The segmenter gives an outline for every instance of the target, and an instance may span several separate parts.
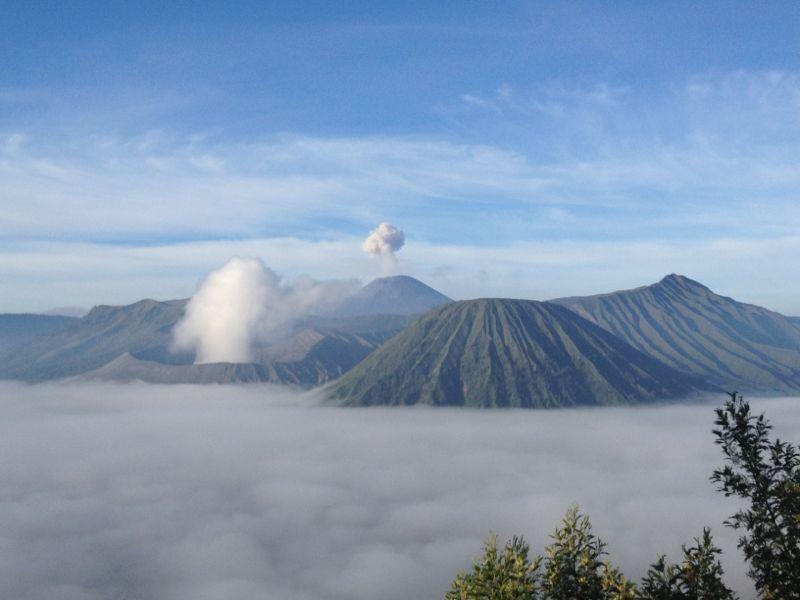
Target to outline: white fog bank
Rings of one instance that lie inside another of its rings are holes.
[[[25,385],[4,383],[0,393],[0,597],[24,600],[96,600],[125,597],[140,600],[312,600],[441,598],[457,571],[468,567],[489,530],[504,536],[523,533],[539,553],[570,503],[578,502],[627,574],[637,579],[659,552],[677,560],[679,548],[709,524],[724,551],[728,582],[748,598],[753,596],[732,532],[721,524],[735,506],[715,491],[707,478],[721,459],[712,437],[713,405],[552,411],[493,411],[402,409],[344,409],[315,406],[313,396],[265,386]],[[756,409],[765,410],[781,437],[800,442],[800,399],[753,400]]]

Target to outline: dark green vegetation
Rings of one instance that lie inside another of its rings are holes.
[[[763,598],[774,599],[800,599],[800,454],[796,446],[769,437],[771,426],[763,415],[752,415],[749,406],[735,392],[726,407],[717,410],[715,435],[726,460],[726,466],[713,472],[712,479],[726,496],[736,496],[745,501],[746,507],[734,514],[726,524],[743,532],[738,544],[751,566],[750,574]]]
[[[736,597],[723,581],[723,571],[717,557],[720,552],[715,546],[707,529],[692,547],[683,547],[683,560],[677,564],[668,564],[665,557],[659,557],[638,587],[607,559],[606,545],[593,531],[589,519],[572,506],[553,534],[543,556],[530,557],[530,547],[522,537],[514,537],[500,551],[496,535],[490,536],[484,546],[484,555],[475,561],[471,571],[458,574],[444,600],[732,600]]]
[[[718,558],[721,552],[714,544],[708,528],[688,547],[684,546],[680,563],[670,564],[663,555],[653,563],[638,587],[627,579],[607,559],[606,546],[593,532],[588,518],[572,507],[553,535],[544,557],[531,557],[529,545],[520,537],[515,537],[500,550],[494,535],[485,544],[483,556],[475,561],[471,571],[458,574],[445,600],[732,600],[736,597],[723,581],[723,571]],[[716,442],[722,449],[725,463],[711,478],[726,496],[739,496],[746,505],[725,524],[743,531],[739,544],[750,566],[749,572],[761,600],[800,600],[800,456],[795,446],[769,437],[771,427],[764,417],[752,415],[748,404],[735,392],[725,406],[716,411]]]
[[[400,404],[460,405],[478,407],[504,406],[537,408],[579,405],[616,405],[685,396],[699,389],[695,381],[637,350],[601,328],[558,305],[524,300],[482,299],[452,303],[429,312],[383,346],[332,386],[328,393],[330,397],[349,405]]]
[[[800,328],[787,317],[763,308],[743,303],[716,294],[701,284],[682,276],[670,275],[655,285],[595,296],[558,299],[553,301],[568,308],[602,327],[643,352],[677,369],[699,376],[720,387],[737,388],[756,393],[794,393],[800,391]]]
[[[672,600],[713,599],[726,600],[736,598],[730,589],[724,584],[722,567],[718,559],[722,551],[714,545],[709,528],[705,528],[701,537],[694,539],[694,545],[690,547],[682,546],[683,559],[679,564],[669,564],[663,555],[650,567],[638,590],[638,597],[642,600]]]

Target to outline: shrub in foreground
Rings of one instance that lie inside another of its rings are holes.
[[[530,557],[529,545],[520,537],[515,537],[499,550],[497,537],[492,535],[486,543],[483,558],[476,560],[472,571],[457,575],[445,600],[734,600],[737,596],[723,583],[723,570],[718,558],[721,552],[714,544],[708,527],[690,548],[684,545],[682,562],[670,565],[664,556],[660,556],[637,587],[606,559],[606,544],[593,533],[589,519],[575,507],[570,508],[560,526],[555,531],[543,557]],[[761,600],[800,600],[800,453],[795,445],[770,438],[772,427],[763,415],[753,415],[747,402],[734,391],[724,406],[716,410],[714,436],[723,453],[724,465],[713,472],[711,479],[725,496],[737,496],[746,502],[745,506],[724,523],[743,532],[738,542],[749,565],[749,572]]]
[[[705,530],[694,546],[683,549],[685,559],[678,565],[668,565],[663,555],[654,563],[638,589],[608,560],[605,543],[593,533],[589,518],[572,506],[552,536],[552,542],[545,550],[545,556],[531,557],[528,544],[520,537],[513,537],[500,552],[497,536],[491,535],[485,544],[483,557],[475,560],[472,570],[457,576],[444,599],[449,600],[733,600],[736,596],[722,583],[722,569],[717,558],[720,551],[714,545],[709,531]]]
[[[722,582],[723,569],[717,557],[721,552],[713,543],[710,531],[707,527],[700,538],[695,538],[695,545],[691,547],[683,547],[683,561],[679,564],[667,564],[663,555],[652,565],[641,583],[637,598],[645,600],[733,600],[736,596]]]
[[[761,598],[768,600],[800,600],[800,455],[796,446],[777,439],[773,441],[769,438],[772,427],[763,414],[755,416],[741,396],[734,392],[724,406],[716,410],[716,442],[722,450],[725,460],[724,467],[713,472],[712,479],[726,496],[737,496],[746,501],[746,506],[726,521],[726,525],[743,532],[738,544],[750,566],[748,573],[753,580]]]

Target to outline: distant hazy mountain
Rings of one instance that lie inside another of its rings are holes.
[[[61,306],[52,308],[43,312],[42,315],[60,316],[64,316],[80,318],[88,314],[89,310],[88,308],[76,306]]]
[[[547,406],[595,403],[610,404],[679,396],[699,386],[696,376],[715,386],[764,393],[797,393],[800,389],[800,320],[714,294],[706,286],[673,274],[655,285],[597,296],[559,299],[553,304],[498,300],[453,303],[450,299],[417,280],[405,276],[377,279],[360,290],[334,313],[303,318],[287,336],[255,350],[254,364],[193,365],[194,354],[171,352],[172,329],[183,314],[187,300],[166,301],[144,300],[125,306],[97,306],[82,318],[36,315],[0,315],[0,377],[36,381],[72,376],[188,383],[254,381],[315,385],[331,381],[347,372],[400,331],[413,324],[332,388],[335,396],[353,404],[392,403]],[[669,367],[690,374],[681,380]],[[432,308],[419,322],[418,315]]]
[[[391,277],[373,281],[358,292],[339,310],[325,316],[309,316],[300,321],[289,336],[266,347],[255,349],[258,368],[193,367],[193,353],[174,354],[170,349],[173,327],[182,316],[188,299],[165,301],[143,300],[127,306],[97,306],[81,319],[38,315],[0,315],[0,378],[14,378],[35,381],[85,374],[109,366],[91,376],[130,378],[134,371],[146,380],[166,380],[170,379],[208,381],[218,376],[220,382],[243,380],[263,380],[314,385],[340,376],[375,348],[407,325],[415,315],[451,300],[411,277]],[[146,369],[153,371],[145,377]]]
[[[675,368],[703,377],[724,388],[760,393],[800,392],[800,329],[789,318],[761,307],[742,303],[714,293],[700,283],[679,275],[670,275],[655,284],[630,290],[586,297],[566,298],[553,301],[592,321],[642,351]]]
[[[336,314],[344,316],[359,315],[376,315],[380,314],[395,315],[416,315],[424,313],[433,308],[452,302],[451,299],[416,279],[406,276],[395,276],[376,279],[351,296],[336,310]]]
[[[429,312],[380,348],[328,389],[329,398],[348,405],[392,405],[423,404],[438,405],[544,407],[629,404],[685,396],[699,389],[696,380],[677,371],[642,353],[599,327],[558,305],[522,300],[482,299],[452,303]]]
[[[12,351],[21,344],[30,343],[40,337],[50,335],[69,326],[77,321],[77,319],[64,316],[50,316],[38,314],[0,314],[0,358],[6,350]]]
[[[127,352],[133,353],[142,358],[171,362],[191,362],[192,356],[175,356],[169,352],[172,326],[182,315],[186,300],[163,302],[152,300],[143,300],[127,306],[96,306],[82,319],[70,319],[67,326],[18,345],[13,355],[0,363],[0,377],[25,379],[35,381],[76,375],[99,367]]]
[[[380,309],[375,309],[366,301],[367,295],[361,295],[348,315],[309,316],[298,323],[290,335],[266,347],[256,349],[258,368],[195,367],[193,353],[176,354],[171,351],[172,329],[183,314],[187,300],[158,301],[144,300],[125,306],[96,306],[82,319],[36,315],[0,315],[0,377],[37,381],[92,373],[92,377],[131,379],[135,378],[153,381],[207,382],[217,377],[217,383],[258,380],[315,385],[338,377],[410,322],[411,317],[405,314],[377,314],[389,307],[387,294],[377,294]],[[421,296],[416,285],[401,284],[411,295],[400,294],[398,286],[388,286],[396,291],[395,304],[401,313],[410,306],[420,306]]]

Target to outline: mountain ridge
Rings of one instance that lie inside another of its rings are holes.
[[[705,378],[715,385],[750,393],[792,393],[800,391],[800,329],[788,318],[768,309],[714,293],[710,288],[685,276],[672,274],[651,285],[591,296],[561,298],[550,301],[566,307],[591,321],[640,350],[681,371]]]
[[[703,385],[694,378],[682,374],[633,348],[601,328],[558,305],[526,300],[504,299],[479,299],[452,303],[432,310],[384,345],[325,391],[331,401],[347,405],[408,404],[452,405],[482,407],[496,406],[546,408],[562,406],[631,404],[686,396],[699,391]]]
[[[114,372],[127,379],[131,370],[141,373],[148,367],[163,376],[171,370],[163,366],[191,366],[195,359],[192,352],[174,352],[172,348],[172,329],[182,316],[189,299],[179,299],[162,301],[146,298],[127,305],[96,305],[82,318],[31,316],[26,321],[41,323],[42,335],[33,335],[29,330],[14,338],[12,316],[0,314],[0,377],[36,381],[76,376],[96,371],[111,363],[115,364],[102,372],[105,378],[111,378]],[[422,283],[407,277],[381,279],[366,285],[358,303],[352,303],[347,314],[309,315],[295,323],[287,336],[266,346],[253,349],[256,360],[263,367],[262,371],[227,369],[182,369],[184,379],[196,374],[204,382],[216,372],[223,382],[234,381],[238,373],[244,381],[265,380],[306,385],[319,385],[341,375],[416,317],[407,311],[446,297]],[[114,363],[116,359],[126,354],[144,364]],[[378,303],[369,310],[370,297]],[[375,288],[385,293],[374,294]]]

